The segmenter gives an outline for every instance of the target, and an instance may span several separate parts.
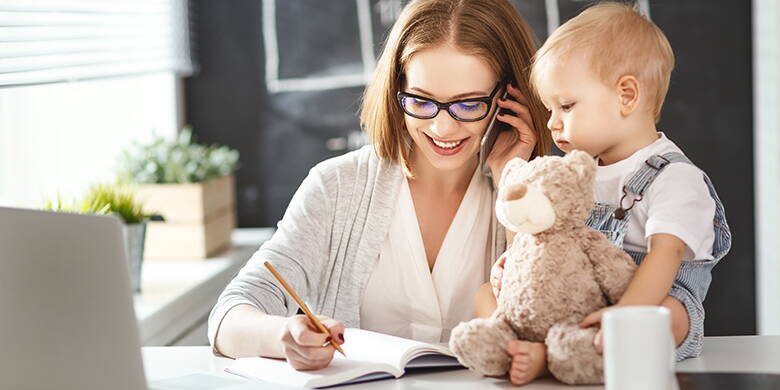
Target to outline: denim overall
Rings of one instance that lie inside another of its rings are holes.
[[[724,208],[708,176],[702,173],[716,207],[713,225],[714,229],[713,260],[699,260],[683,261],[669,294],[680,301],[686,308],[690,321],[689,333],[683,343],[676,351],[677,361],[700,355],[703,341],[703,324],[705,315],[702,303],[706,296],[711,280],[711,270],[729,250],[731,246],[731,234],[725,216]],[[655,155],[646,160],[642,166],[626,183],[623,188],[623,196],[618,207],[596,203],[587,221],[587,225],[602,232],[614,244],[630,255],[636,264],[640,264],[646,253],[624,250],[623,245],[627,224],[631,217],[631,210],[636,202],[640,202],[645,192],[669,163],[685,163],[693,165],[687,157],[677,151],[661,155]],[[618,210],[621,206],[625,209]]]

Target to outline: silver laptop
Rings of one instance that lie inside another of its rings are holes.
[[[133,304],[121,225],[117,217],[91,216],[0,207],[0,389],[27,389],[134,390],[147,389],[142,362],[138,330]],[[153,388],[194,388],[189,386],[175,386],[176,379],[149,385]],[[183,378],[179,384],[199,382],[193,378]]]

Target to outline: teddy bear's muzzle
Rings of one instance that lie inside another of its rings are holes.
[[[496,211],[499,221],[513,231],[520,233],[535,234],[546,230],[554,225],[556,218],[555,213],[552,205],[550,201],[540,188],[519,183],[508,186],[504,189],[503,195],[496,206]]]

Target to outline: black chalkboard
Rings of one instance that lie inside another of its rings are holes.
[[[237,173],[239,226],[273,226],[281,218],[288,202],[307,172],[316,163],[362,144],[357,115],[364,77],[379,52],[384,35],[406,1],[394,0],[315,1],[307,0],[241,0],[221,1],[194,0],[195,38],[194,48],[202,71],[185,81],[186,118],[202,141],[228,144],[241,150],[241,170]],[[705,304],[707,312],[706,329],[708,335],[754,334],[756,330],[754,279],[753,196],[751,2],[723,0],[697,0],[679,1],[643,0],[639,6],[666,33],[676,53],[677,63],[659,128],[683,148],[692,160],[710,174],[726,207],[735,242],[732,251],[715,269],[713,284]],[[551,30],[593,2],[568,0],[512,0],[543,42]]]

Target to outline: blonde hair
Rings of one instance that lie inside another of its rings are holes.
[[[664,33],[653,23],[640,14],[636,8],[623,3],[613,2],[603,2],[590,7],[558,28],[547,40],[535,55],[531,72],[531,84],[536,85],[544,64],[550,61],[560,63],[573,53],[582,50],[588,55],[591,69],[596,72],[600,81],[609,86],[614,85],[623,75],[634,75],[647,92],[647,104],[657,123],[660,118],[661,109],[668,90],[670,77],[674,64],[674,53]]]
[[[477,56],[484,60],[499,79],[511,79],[527,99],[537,141],[532,157],[548,154],[551,137],[546,126],[548,113],[527,82],[531,59],[537,47],[535,37],[530,28],[516,9],[506,0],[415,0],[407,4],[388,35],[372,79],[366,88],[363,97],[360,119],[362,128],[368,133],[378,157],[402,164],[407,174],[412,175],[409,163],[410,140],[405,127],[403,112],[396,102],[396,94],[401,87],[402,77],[405,66],[413,55],[426,49],[449,43],[469,54]]]

